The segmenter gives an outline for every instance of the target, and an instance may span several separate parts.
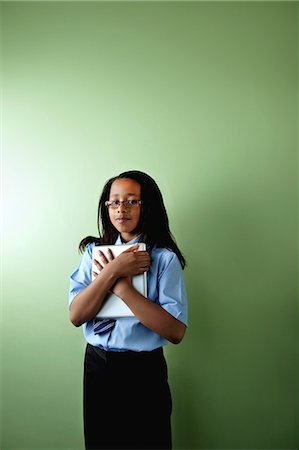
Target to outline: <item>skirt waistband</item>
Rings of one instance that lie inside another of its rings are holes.
[[[108,351],[103,349],[99,347],[94,346],[88,343],[87,346],[87,350],[92,350],[99,356],[105,360],[110,359],[146,359],[155,357],[160,356],[164,356],[162,347],[158,347],[158,348],[151,351],[142,351],[138,352],[132,351]]]

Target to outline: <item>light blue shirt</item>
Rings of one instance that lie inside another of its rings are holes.
[[[174,317],[187,325],[187,300],[186,291],[182,268],[177,256],[174,252],[168,249],[154,247],[150,252],[151,262],[149,271],[147,273],[147,289],[148,299],[158,304]],[[88,321],[82,325],[84,334],[86,341],[92,345],[111,351],[150,351],[167,344],[168,341],[155,332],[146,327],[136,317],[117,318],[114,328],[105,333],[95,335],[93,331],[93,320]],[[92,281],[92,249],[96,244],[92,243],[87,246],[80,262],[70,277],[69,306],[76,295],[88,286]],[[140,235],[126,244],[134,244],[140,240]],[[119,235],[115,243],[117,245],[122,244],[121,236]]]

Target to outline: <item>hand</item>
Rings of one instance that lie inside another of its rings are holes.
[[[108,249],[108,253],[107,258],[104,254],[100,249],[99,252],[100,262],[95,259],[93,261],[99,271],[103,270],[104,267],[109,265],[110,270],[112,270],[116,278],[125,277],[129,277],[143,273],[149,270],[150,264],[150,259],[149,254],[145,251],[138,251],[138,242],[136,244],[130,247],[115,258],[114,257],[111,249]],[[95,277],[99,274],[94,271],[93,274]]]

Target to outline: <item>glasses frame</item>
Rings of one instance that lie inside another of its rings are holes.
[[[131,209],[135,207],[139,206],[143,203],[142,200],[136,200],[137,202],[137,204],[135,205],[129,204],[126,202],[134,200],[135,202],[135,199],[130,199],[132,200],[119,201],[119,204],[115,207],[114,208],[111,206],[112,202],[108,200],[109,201],[105,201],[105,205],[107,208],[116,209],[120,207],[122,203],[127,209]]]

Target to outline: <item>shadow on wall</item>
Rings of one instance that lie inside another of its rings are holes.
[[[238,192],[238,197],[224,189],[213,198],[198,201],[198,207],[187,227],[184,218],[190,216],[190,209],[186,208],[177,220],[177,224],[190,238],[179,243],[188,263],[185,273],[189,307],[189,326],[184,340],[178,347],[168,346],[167,353],[174,405],[172,418],[174,447],[179,449],[262,448],[296,448],[296,429],[294,425],[296,413],[295,379],[296,365],[295,358],[282,366],[284,347],[295,355],[296,329],[294,318],[296,314],[296,276],[294,270],[296,266],[296,241],[295,212],[287,205],[282,214],[283,220],[277,220],[277,206],[268,198],[260,193],[259,199]],[[295,380],[291,384],[286,380]]]

